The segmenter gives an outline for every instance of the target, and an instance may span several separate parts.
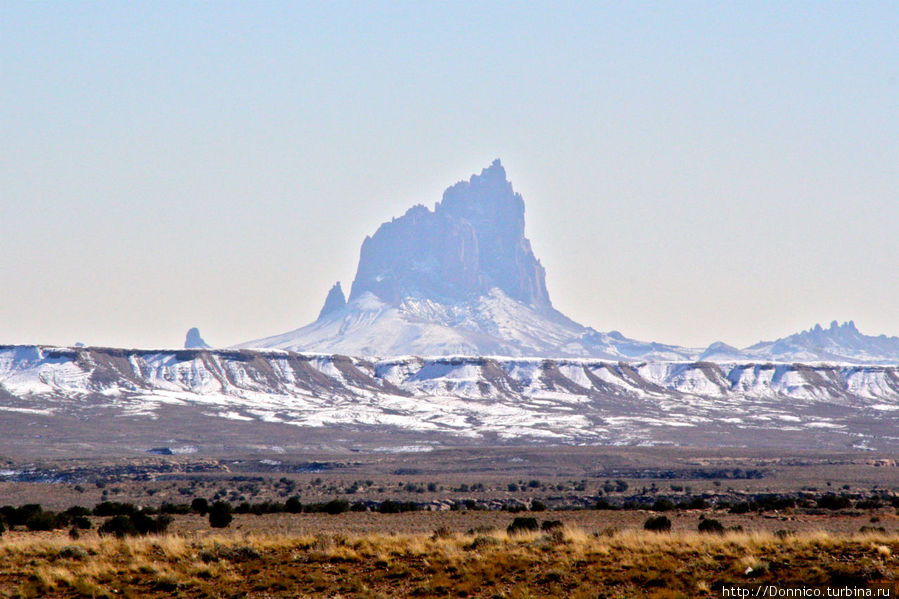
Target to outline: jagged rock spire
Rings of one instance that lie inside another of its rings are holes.
[[[325,316],[334,312],[342,308],[346,305],[346,300],[339,281],[333,285],[328,294],[318,317],[319,320]]]

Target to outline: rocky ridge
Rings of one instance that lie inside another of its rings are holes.
[[[757,363],[663,362],[621,362],[590,359],[545,359],[469,357],[403,357],[369,360],[337,355],[304,354],[282,351],[218,350],[141,350],[0,346],[0,403],[4,418],[52,423],[68,418],[113,417],[116,422],[149,422],[174,410],[202,415],[214,421],[184,443],[195,445],[249,422],[295,426],[299,439],[315,429],[349,432],[413,435],[439,444],[478,443],[582,443],[816,447],[899,450],[899,367]],[[30,430],[19,426],[8,435]]]

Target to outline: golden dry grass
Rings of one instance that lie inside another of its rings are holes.
[[[6,535],[0,539],[0,597],[433,597],[523,598],[528,597],[718,597],[723,584],[827,587],[845,585],[855,588],[885,585],[897,594],[899,536],[882,534],[835,536],[821,531],[784,537],[762,532],[711,535],[696,533],[659,534],[642,531],[589,533],[576,527],[549,533],[531,533],[509,536],[504,530],[479,534],[401,535],[380,534],[299,536],[226,534],[200,538],[165,536],[118,540],[90,536],[74,541],[62,535]]]

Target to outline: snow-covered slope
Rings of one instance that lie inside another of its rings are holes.
[[[14,415],[42,418],[51,427],[56,421],[112,416],[125,427],[126,418],[151,419],[178,409],[215,419],[197,435],[218,439],[234,436],[229,427],[249,422],[295,425],[303,430],[373,430],[430,436],[435,443],[480,442],[523,442],[675,444],[690,445],[824,447],[899,449],[899,367],[752,363],[718,364],[703,362],[623,362],[588,359],[553,359],[466,357],[397,357],[372,361],[338,355],[304,354],[282,351],[217,350],[137,350],[8,346],[0,348],[0,423]],[[2,431],[6,435],[31,434],[31,430]]]
[[[443,303],[423,298],[405,297],[396,305],[388,304],[370,292],[365,292],[341,308],[326,313],[312,324],[284,334],[244,344],[248,348],[275,349],[337,353],[364,357],[406,355],[487,355],[545,357],[594,357],[618,360],[635,358],[667,360],[690,359],[695,352],[672,346],[644,343],[626,338],[616,333],[601,333],[575,323],[554,310],[539,311],[510,298],[497,287],[467,302]]]

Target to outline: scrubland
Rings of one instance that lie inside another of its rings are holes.
[[[877,532],[865,534],[734,532],[708,534],[686,531],[658,533],[635,529],[591,531],[568,527],[510,535],[503,529],[478,529],[460,533],[441,528],[429,534],[347,534],[323,533],[313,535],[247,534],[232,530],[204,537],[179,534],[118,539],[90,534],[74,540],[61,531],[42,533],[9,532],[0,539],[0,597],[478,597],[489,598],[564,597],[596,599],[600,597],[720,597],[722,588],[729,585],[824,588],[889,589],[894,597],[899,590],[899,534]]]
[[[819,590],[821,596],[899,596],[899,462],[892,456],[813,454],[785,457],[770,453],[628,448],[493,449],[435,451],[424,455],[276,456],[218,459],[169,457],[37,463],[0,461],[3,468],[22,475],[0,483],[0,599],[17,597],[248,598],[300,597],[357,598],[391,597],[534,598],[722,597],[727,589]],[[220,529],[193,502],[230,504],[233,518]],[[507,527],[518,517],[551,525],[510,535]],[[662,517],[671,524],[668,533],[643,530],[645,521]],[[128,516],[135,529],[110,527],[117,516]]]

